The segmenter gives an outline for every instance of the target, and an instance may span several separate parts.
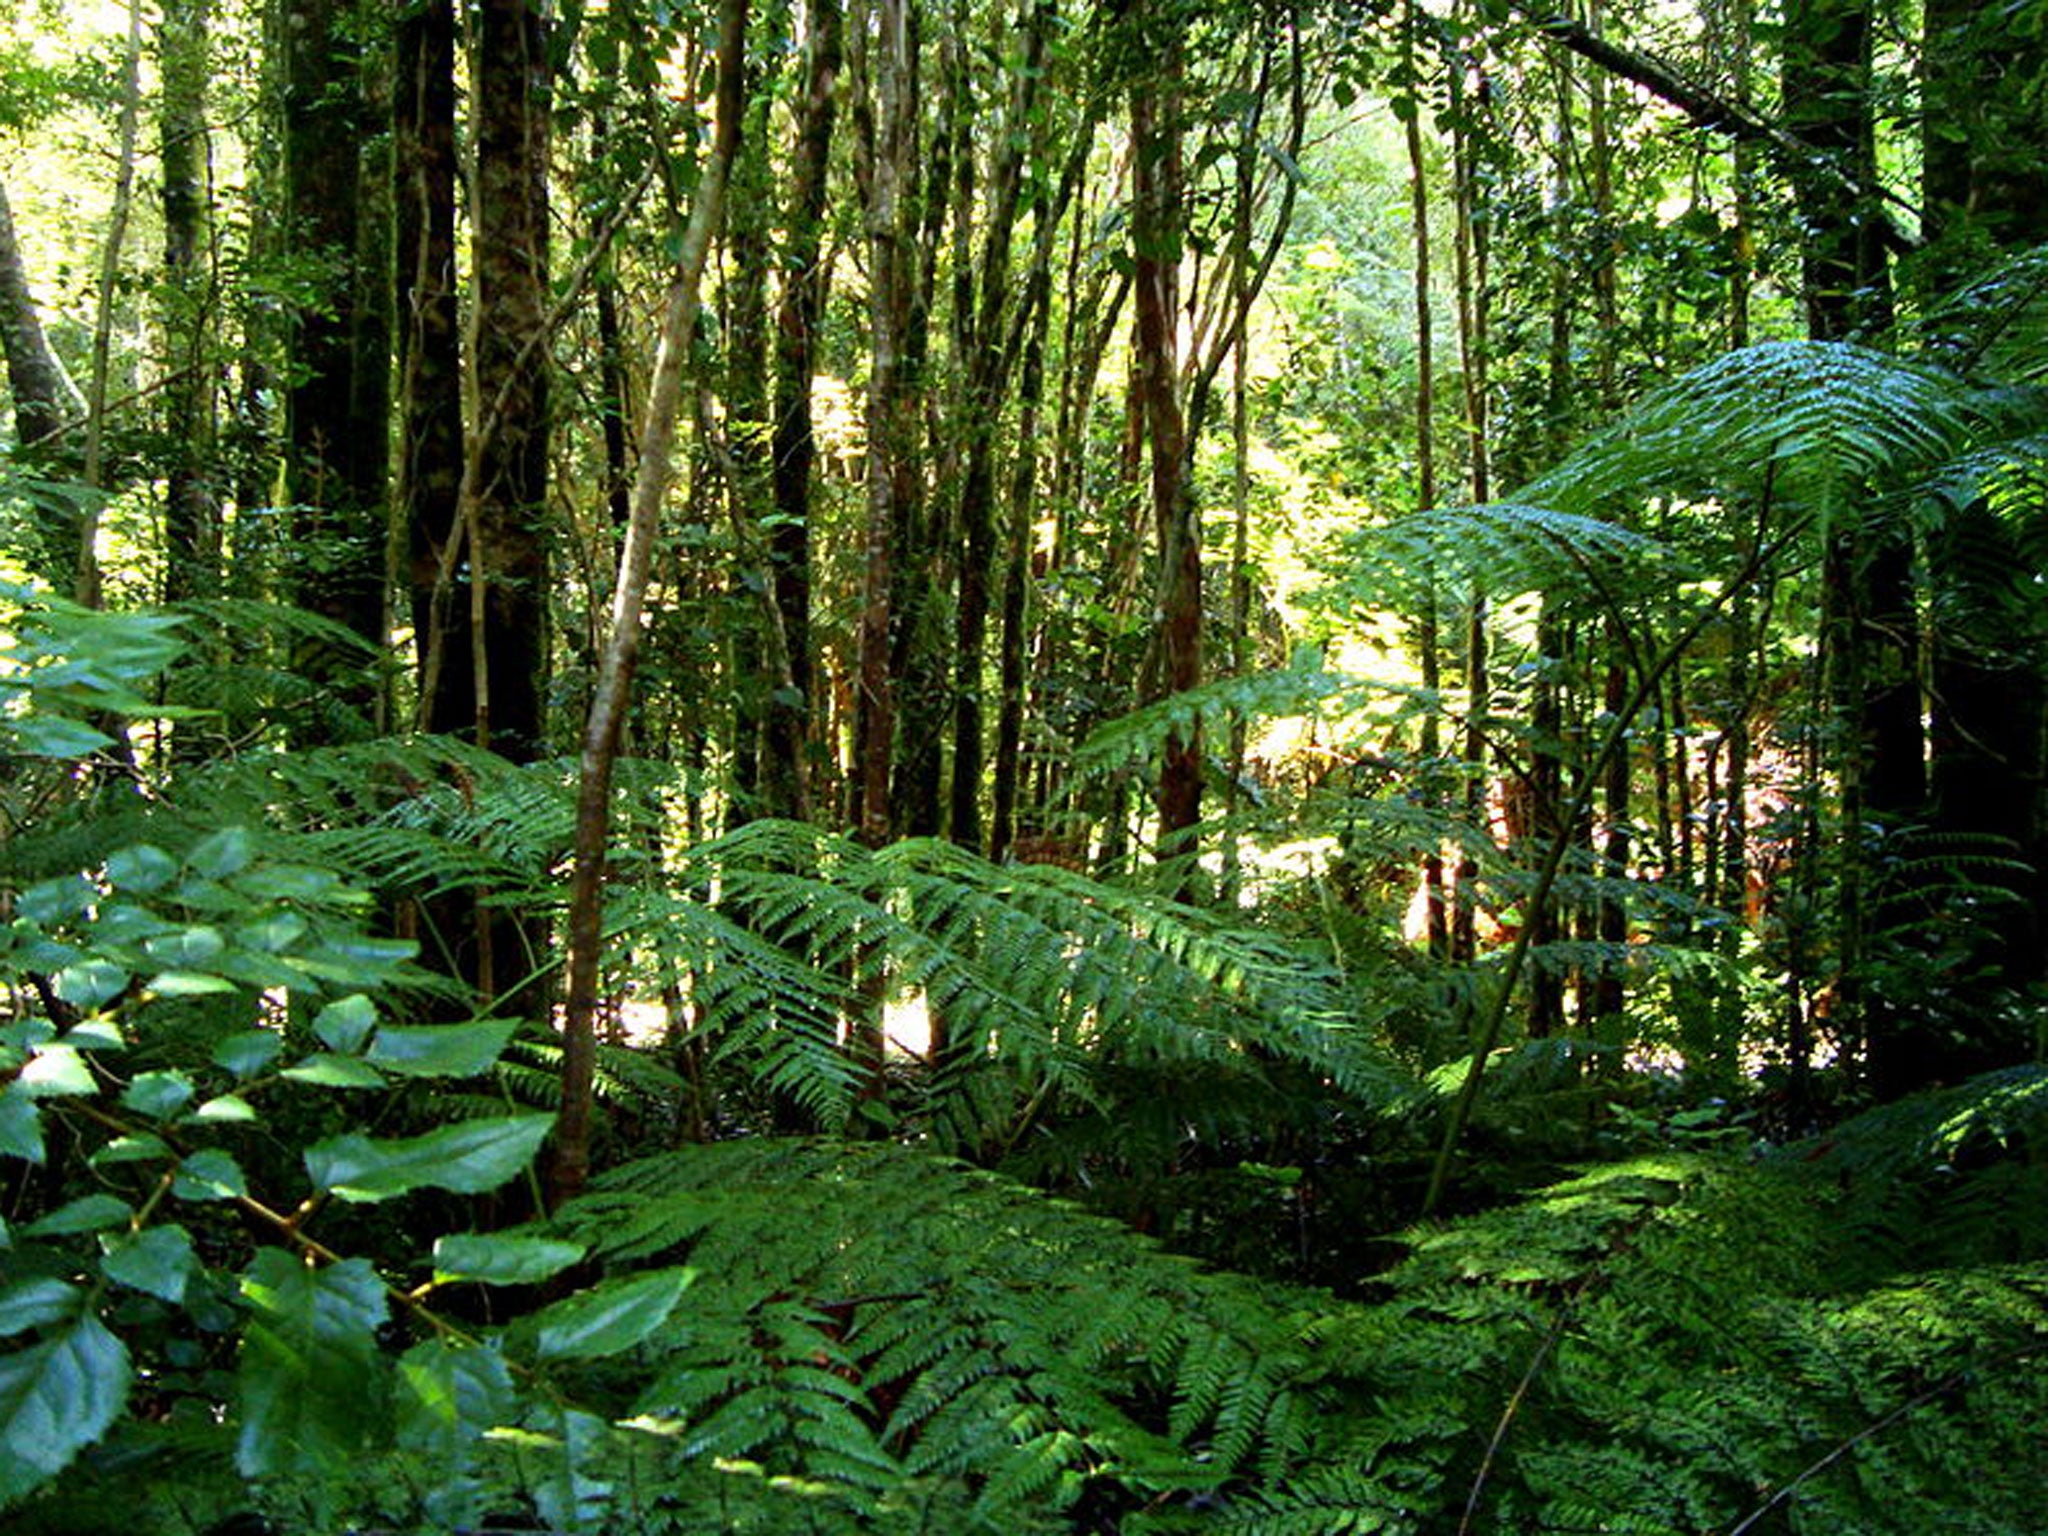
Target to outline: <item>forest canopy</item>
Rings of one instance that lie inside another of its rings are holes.
[[[19,1532],[1584,1532],[2018,1532],[2038,1525],[2048,1384],[2048,6],[1945,0],[1117,0],[104,0],[0,0],[0,1510]]]

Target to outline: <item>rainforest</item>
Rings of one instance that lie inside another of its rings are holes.
[[[471,1533],[1017,1536],[2020,1533],[2042,1529],[2048,1446],[2048,3],[1898,0],[0,0],[0,1520],[21,1536]]]

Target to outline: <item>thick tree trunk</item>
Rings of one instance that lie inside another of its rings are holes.
[[[395,269],[398,301],[399,403],[398,505],[406,542],[406,578],[421,687],[430,686],[426,675],[441,567],[449,542],[461,538],[458,522],[464,456],[460,324],[457,289],[456,192],[459,170],[456,134],[456,26],[453,0],[431,0],[408,9],[396,23],[393,110]],[[473,728],[477,706],[470,646],[444,643],[420,721],[429,732],[451,734]],[[450,610],[467,613],[470,569],[465,560],[451,574]]]
[[[351,7],[342,0],[289,0],[285,20],[285,170],[291,255],[324,276],[320,301],[300,308],[290,319],[291,382],[286,395],[286,497],[295,509],[296,579],[300,603],[381,648],[384,626],[383,580],[386,544],[382,503],[386,448],[381,417],[366,437],[357,332],[362,279],[358,264],[363,60],[349,33]],[[356,659],[319,651],[302,654],[299,664],[343,710],[366,716],[374,703],[374,688]],[[303,724],[305,739],[329,739],[347,727],[331,713]]]
[[[164,598],[171,603],[219,593],[221,577],[221,531],[213,449],[212,322],[207,250],[209,152],[205,119],[209,0],[175,0],[165,5],[158,29],[161,87],[159,156],[164,234],[165,441],[166,455]]]
[[[4,184],[0,184],[0,343],[4,348],[17,449],[25,463],[53,468],[60,467],[65,418],[63,373],[45,334],[17,239]],[[35,570],[62,592],[72,590],[80,540],[78,528],[72,518],[40,513]]]
[[[473,263],[476,274],[476,397],[493,420],[481,423],[482,441],[469,541],[473,581],[469,616],[476,689],[475,729],[478,742],[516,761],[530,761],[545,752],[544,702],[548,654],[547,507],[550,406],[546,335],[549,289],[548,155],[551,86],[543,9],[537,0],[481,0],[471,68],[476,84],[476,203]]]

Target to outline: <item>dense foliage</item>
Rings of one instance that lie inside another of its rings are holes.
[[[1633,1532],[2018,1532],[2038,1526],[2048,1410],[2048,610],[2039,576],[2048,528],[2048,72],[2035,8],[1839,0],[1068,7],[1041,0],[545,5],[536,0],[162,0],[59,27],[64,7],[0,0],[0,310],[9,412],[0,486],[0,1517],[21,1532]]]

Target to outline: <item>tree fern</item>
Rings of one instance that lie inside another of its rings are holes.
[[[1306,1365],[1289,1321],[1239,1282],[1202,1275],[1109,1222],[908,1149],[758,1141],[692,1149],[618,1168],[558,1218],[557,1227],[612,1265],[685,1258],[699,1275],[678,1329],[650,1343],[649,1382],[634,1393],[632,1411],[668,1424],[679,1457],[747,1456],[789,1474],[882,1494],[905,1480],[934,1479],[971,1489],[974,1528],[1001,1530],[1021,1510],[1069,1505],[1092,1483],[1122,1490],[1124,1500],[1183,1497],[1259,1468],[1275,1476],[1309,1440],[1310,1411],[1292,1385]]]

